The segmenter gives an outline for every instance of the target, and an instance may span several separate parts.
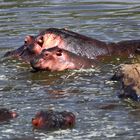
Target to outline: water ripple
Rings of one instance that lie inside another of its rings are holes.
[[[113,75],[113,71],[117,64],[106,65],[103,69],[93,69],[76,71],[60,72],[61,73],[56,72],[52,73],[48,72],[32,73],[30,72],[31,68],[28,64],[15,60],[1,59],[0,62],[1,66],[0,73],[0,105],[16,111],[19,113],[19,117],[5,124],[0,124],[0,139],[8,139],[18,137],[35,137],[43,140],[48,139],[73,139],[77,140],[86,139],[125,139],[129,140],[131,139],[139,139],[139,132],[140,124],[139,115],[136,110],[133,114],[133,109],[123,102],[118,99],[116,93],[119,86],[115,83],[110,81],[109,78]],[[118,41],[128,39],[139,39],[140,33],[140,20],[139,15],[140,4],[139,0],[86,0],[66,0],[68,1],[60,0],[35,0],[37,1],[29,0],[0,0],[0,57],[2,57],[6,51],[9,51],[22,45],[24,41],[24,37],[28,34],[35,35],[41,30],[50,27],[57,27],[62,28],[66,27],[71,30],[90,36],[94,38],[106,41]],[[33,131],[32,129],[31,120],[37,111],[49,108],[62,111],[65,110],[73,111],[76,115],[76,126],[71,130],[61,130],[53,132],[47,132],[37,130]],[[110,108],[102,109],[102,106],[106,106],[110,104]]]

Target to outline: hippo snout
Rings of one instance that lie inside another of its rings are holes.
[[[30,63],[30,64],[33,69],[38,71],[38,67],[36,66],[39,62],[39,59],[37,58],[35,58],[31,60]]]

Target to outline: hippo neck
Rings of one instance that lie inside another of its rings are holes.
[[[72,67],[72,69],[89,68],[94,67],[96,65],[96,61],[92,59],[89,59],[85,57],[80,56],[70,52],[67,52],[67,58],[69,59],[67,59],[71,65]],[[69,69],[71,69],[70,67]]]
[[[81,56],[83,56],[87,58],[94,59],[98,58],[96,57],[98,56],[110,54],[108,53],[108,49],[106,43],[98,40],[94,39],[84,36],[82,36],[80,35],[79,37],[69,36],[69,38],[67,38],[63,36],[63,40],[65,40],[62,42],[65,42],[64,46],[60,46],[60,47],[69,51],[73,53],[75,53]]]

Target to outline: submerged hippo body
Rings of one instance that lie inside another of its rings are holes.
[[[73,127],[75,124],[75,119],[76,119],[75,115],[71,112],[64,111],[60,112],[51,110],[46,110],[48,111],[39,111],[32,120],[32,124],[34,128],[41,129],[51,130],[56,129],[64,129]]]
[[[41,32],[39,36],[38,35],[39,40],[42,39],[42,47],[41,51],[44,49],[50,48],[55,46],[59,46],[58,47],[69,51],[79,55],[84,56],[91,59],[96,59],[105,56],[130,56],[131,54],[135,54],[136,51],[139,50],[140,46],[140,40],[131,40],[121,41],[117,43],[107,42],[105,42],[82,35],[78,33],[63,29],[50,28]],[[37,48],[34,44],[34,52],[36,47],[37,51],[36,52],[40,49],[38,49],[39,45],[37,45]]]
[[[27,36],[25,39],[25,44],[21,47],[16,50],[6,53],[5,57],[6,56],[17,56],[28,62],[35,56],[41,53],[42,50],[45,49],[51,48],[55,46],[59,46],[58,47],[69,51],[74,53],[78,55],[84,56],[91,59],[96,59],[103,56],[125,56],[134,55],[136,51],[139,51],[140,45],[140,40],[120,41],[122,42],[114,43],[109,43],[101,41],[82,35],[65,29],[50,28],[43,31],[38,35],[34,37],[30,36]]]
[[[98,64],[97,63],[95,60],[80,56],[66,50],[62,49],[58,47],[52,47],[54,48],[44,49],[41,54],[34,58],[30,63],[33,68],[33,69],[38,70],[45,70],[56,71],[71,70],[75,69],[88,68],[94,67]]]

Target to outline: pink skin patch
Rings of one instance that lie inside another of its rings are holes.
[[[52,33],[48,33],[43,36],[38,36],[34,42],[32,47],[31,45],[31,48],[29,48],[32,52],[36,54],[40,54],[44,48],[45,49],[52,48],[52,47],[59,46],[60,48],[65,45],[64,44],[64,43],[60,36],[56,35]],[[25,40],[31,40],[29,36],[27,36]],[[24,42],[28,42],[30,41],[26,41]]]
[[[15,118],[19,115],[15,112],[10,112],[12,117],[13,118]]]
[[[47,52],[41,52],[43,53],[39,59],[36,64],[33,65],[37,68],[40,68],[41,71],[41,69],[43,70],[58,71],[62,71],[68,69],[74,69],[75,67],[75,65],[71,62],[69,62],[69,58],[66,57],[68,57],[65,53],[61,52],[57,51],[59,52],[51,52],[45,51]]]
[[[44,38],[44,42],[42,48],[43,49],[47,48],[45,49],[50,48],[57,46],[61,47],[64,43],[61,37],[52,33],[48,33],[50,34],[45,34],[43,38]]]
[[[65,117],[65,125],[67,126],[71,126],[75,124],[75,119],[76,119],[74,115],[71,114],[71,115]]]
[[[33,118],[32,121],[32,125],[35,127],[39,128],[43,127],[43,121],[42,117],[37,117],[39,118]]]

